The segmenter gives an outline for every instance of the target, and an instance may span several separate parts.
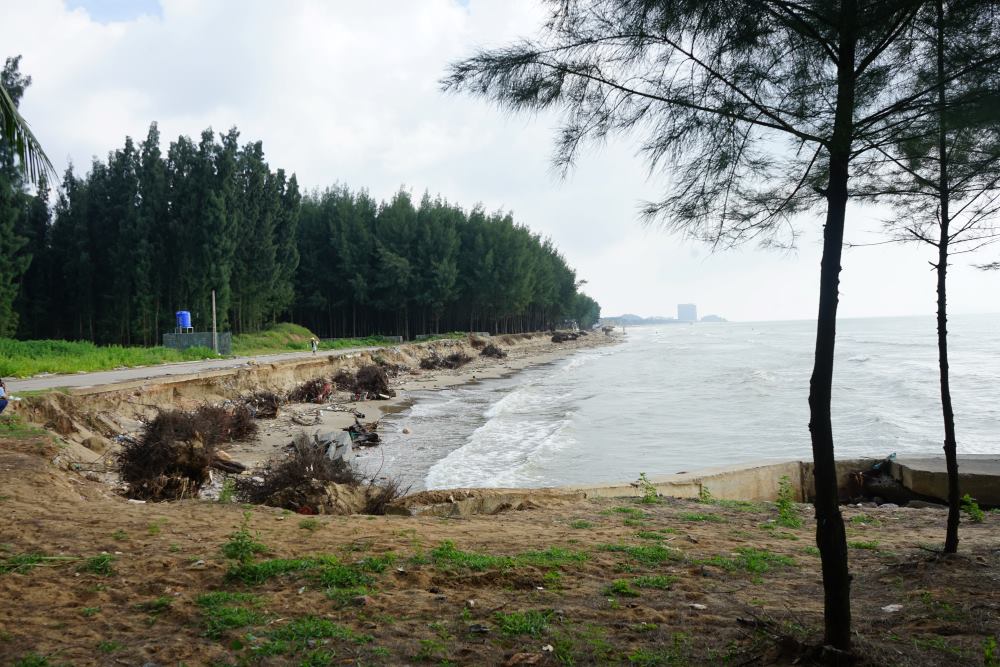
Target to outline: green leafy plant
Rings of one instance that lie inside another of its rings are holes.
[[[541,635],[547,627],[549,622],[553,615],[553,611],[545,611],[531,610],[529,611],[520,611],[508,613],[496,612],[494,618],[502,634],[510,636],[524,635],[537,636]]]
[[[640,500],[641,503],[648,504],[656,504],[660,502],[657,488],[649,479],[645,472],[640,473],[638,482],[639,488],[642,493]]]
[[[221,549],[223,555],[227,558],[239,561],[241,563],[249,563],[256,554],[264,553],[268,550],[265,545],[257,541],[249,529],[249,522],[252,515],[248,510],[243,515],[243,519],[239,528],[230,535],[230,541],[224,544]]]
[[[710,504],[714,502],[714,498],[707,485],[701,484],[699,491],[698,499],[700,503]]]
[[[234,502],[236,487],[235,480],[229,477],[226,477],[223,482],[218,498],[218,502],[222,504],[230,504]]]
[[[604,589],[604,595],[609,596],[634,597],[639,597],[640,593],[633,588],[627,580],[621,579],[614,580],[613,582]]]
[[[983,644],[983,661],[984,667],[1000,667],[1000,651],[998,651],[998,645],[996,637],[989,637]]]
[[[113,565],[115,557],[109,554],[102,554],[85,560],[79,567],[78,572],[96,574],[102,576],[109,576],[114,574]]]
[[[985,515],[984,511],[979,506],[975,499],[968,494],[965,494],[961,500],[961,508],[967,515],[972,523],[980,523],[984,521]]]
[[[778,525],[789,528],[798,528],[802,526],[802,521],[798,514],[795,502],[795,493],[792,487],[788,476],[786,475],[779,480],[779,486],[778,495],[776,503],[779,516],[777,521]]]
[[[578,529],[589,529],[594,525],[590,522],[585,520],[574,520],[569,524],[571,528]]]
[[[299,521],[299,528],[312,532],[320,528],[321,526],[320,522],[314,518],[309,518]]]

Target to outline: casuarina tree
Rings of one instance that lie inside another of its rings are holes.
[[[915,27],[921,37],[914,50],[920,67],[909,86],[914,93],[932,84],[935,97],[922,116],[912,123],[906,133],[890,144],[874,148],[885,163],[884,168],[872,174],[872,181],[859,188],[859,194],[891,200],[897,213],[887,224],[891,242],[918,242],[932,246],[936,258],[931,262],[936,274],[937,312],[936,318],[940,387],[949,505],[944,551],[952,554],[958,550],[961,494],[959,486],[956,427],[951,392],[947,327],[947,279],[950,256],[973,252],[1000,240],[1000,79],[994,68],[967,71],[962,76],[948,76],[955,65],[979,59],[981,45],[1000,41],[1000,24],[992,6],[980,2],[935,0],[921,10]]]
[[[826,642],[839,650],[850,649],[850,580],[844,524],[839,510],[831,411],[839,279],[850,179],[883,166],[874,148],[896,141],[935,101],[935,82],[916,88],[900,84],[913,78],[914,22],[924,3],[913,0],[855,0],[821,1],[749,0],[738,3],[696,0],[549,0],[550,13],[537,38],[478,53],[453,65],[443,83],[445,89],[484,96],[507,110],[541,111],[549,108],[562,114],[555,159],[559,166],[569,167],[583,144],[617,134],[637,135],[650,166],[671,173],[670,186],[662,199],[644,206],[645,215],[691,236],[724,246],[755,239],[766,244],[795,243],[794,213],[818,206],[826,208],[814,366],[810,383],[810,430],[814,461],[817,543],[822,557]],[[981,44],[977,57],[945,71],[943,81],[996,64],[996,44]]]

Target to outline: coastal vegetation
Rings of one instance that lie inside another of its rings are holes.
[[[94,160],[82,176],[71,166],[65,171],[51,211],[52,185],[44,172],[37,174],[35,192],[29,192],[16,152],[7,139],[0,140],[0,337],[79,340],[102,344],[155,346],[163,332],[173,330],[175,310],[190,310],[198,330],[210,330],[214,290],[220,331],[254,333],[291,318],[323,337],[411,336],[455,330],[513,333],[556,326],[568,318],[588,327],[599,318],[599,305],[579,290],[580,282],[553,243],[515,222],[512,213],[467,209],[426,193],[417,204],[405,189],[381,203],[363,190],[339,186],[303,194],[294,175],[268,165],[261,142],[243,142],[236,127],[219,134],[207,128],[196,140],[182,135],[164,147],[155,121],[141,142],[127,136],[122,147]],[[20,71],[19,58],[7,59],[2,84],[16,106],[32,81]]]
[[[839,651],[851,651],[850,575],[844,521],[839,507],[831,410],[839,287],[849,198],[860,195],[867,180],[879,178],[885,187],[863,193],[869,201],[911,192],[914,177],[922,180],[922,189],[940,195],[939,280],[939,331],[943,341],[948,228],[946,156],[977,152],[955,149],[979,134],[995,132],[1000,112],[995,67],[1000,28],[991,2],[950,3],[907,0],[880,2],[790,3],[779,0],[750,3],[649,3],[642,0],[581,0],[553,3],[537,38],[479,52],[452,65],[443,83],[445,89],[485,97],[508,111],[558,110],[560,119],[555,164],[568,170],[584,146],[618,134],[637,138],[650,168],[670,175],[664,198],[644,205],[645,218],[722,249],[754,241],[773,247],[793,247],[798,234],[796,214],[810,210],[825,211],[814,362],[808,401],[815,476],[816,541],[821,554],[826,618],[825,644]],[[958,490],[945,345],[941,345],[941,390],[952,491],[945,551],[957,545]],[[971,169],[992,190],[998,182],[980,167]]]

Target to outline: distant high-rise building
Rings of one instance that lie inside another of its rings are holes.
[[[682,322],[695,322],[698,320],[697,315],[697,308],[695,304],[678,304],[677,309],[677,319]]]

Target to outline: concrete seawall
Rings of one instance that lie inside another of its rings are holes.
[[[786,478],[798,501],[809,502],[816,496],[812,462],[795,460],[775,461],[771,460],[732,466],[710,468],[649,479],[661,495],[696,499],[703,490],[708,490],[716,499],[758,501],[776,500],[781,479]],[[891,463],[890,474],[905,487],[917,494],[945,502],[947,495],[947,479],[943,457],[903,457]],[[1000,506],[1000,455],[966,455],[959,458],[961,490],[987,506]],[[869,469],[880,460],[860,458],[837,460],[838,487],[843,500],[855,496],[860,492],[853,478],[855,473]],[[589,497],[637,497],[644,494],[637,483],[606,486],[573,486],[566,489],[583,493]]]

